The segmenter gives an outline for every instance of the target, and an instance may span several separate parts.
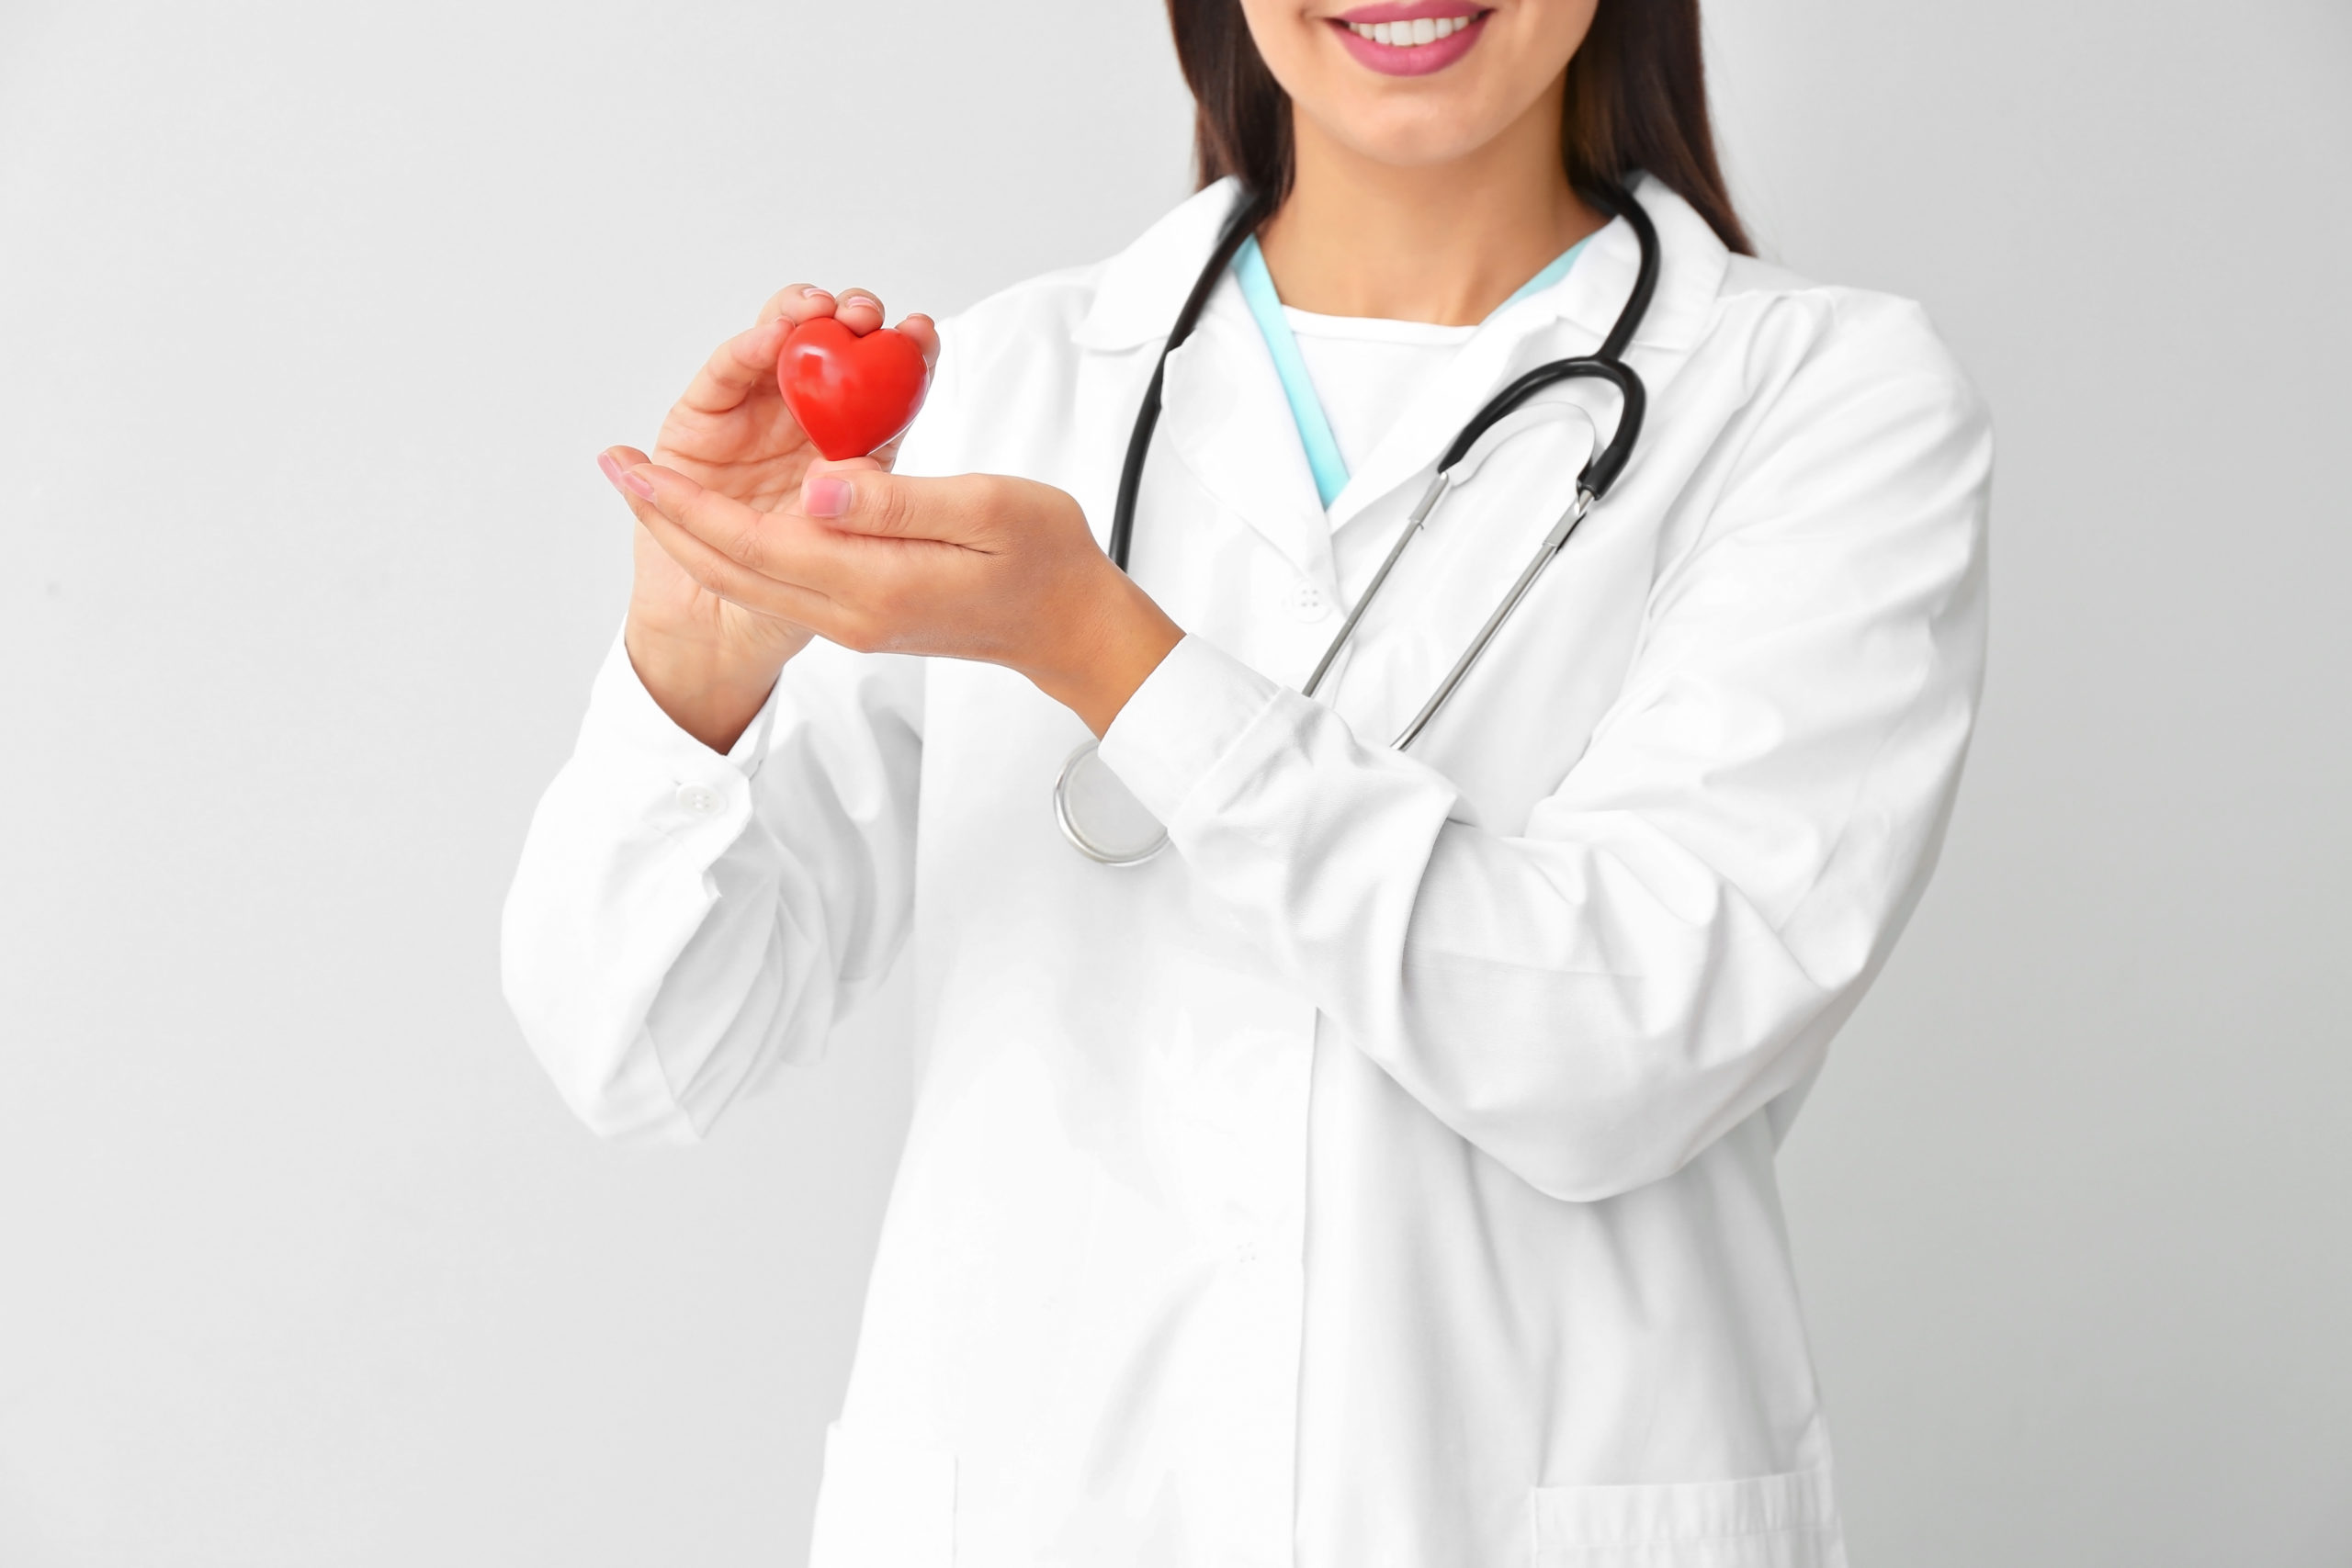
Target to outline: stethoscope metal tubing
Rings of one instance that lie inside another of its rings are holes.
[[[1441,468],[1410,515],[1392,547],[1301,689],[1302,694],[1312,697],[1408,545],[1449,486],[1449,475]]]
[[[1596,498],[1591,491],[1580,488],[1577,498],[1547,536],[1502,601],[1496,607],[1466,649],[1413,719],[1392,743],[1400,751],[1410,746],[1453,693],[1550,561],[1557,556]]]

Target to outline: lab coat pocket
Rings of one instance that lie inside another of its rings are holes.
[[[955,1461],[952,1454],[892,1441],[836,1423],[828,1427],[823,1475],[818,1499],[809,1558],[810,1568],[951,1568],[954,1557]]]
[[[1845,1560],[1827,1466],[1811,1471],[1710,1483],[1536,1488],[1532,1495],[1533,1568],[1844,1568]]]

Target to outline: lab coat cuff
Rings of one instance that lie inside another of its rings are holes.
[[[701,837],[707,830],[725,842],[740,832],[750,813],[750,777],[764,747],[778,697],[774,692],[728,754],[718,753],[684,730],[656,703],[634,670],[623,637],[616,637],[596,678],[580,735],[579,755],[597,761],[654,825],[678,837]]]
[[[1157,818],[1171,825],[1193,790],[1279,700],[1285,689],[1201,637],[1187,635],[1131,695],[1101,740],[1101,759]]]

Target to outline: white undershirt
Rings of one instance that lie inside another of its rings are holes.
[[[1442,371],[1478,328],[1380,319],[1320,315],[1284,306],[1283,312],[1349,473],[1360,471],[1417,392]]]

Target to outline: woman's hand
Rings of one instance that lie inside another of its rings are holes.
[[[802,321],[831,314],[862,336],[883,324],[882,303],[865,290],[845,291],[839,299],[813,287],[794,285],[769,299],[752,328],[720,345],[663,421],[652,458],[631,447],[614,447],[599,457],[600,466],[630,502],[639,520],[634,547],[635,573],[625,638],[633,665],[654,700],[683,728],[717,750],[728,749],[760,708],[785,662],[808,640],[810,629],[761,608],[723,600],[678,566],[645,526],[651,509],[622,482],[624,472],[653,461],[716,495],[752,508],[774,509],[796,498],[816,452],[780,398],[774,370],[785,337]],[[899,325],[933,364],[940,345],[931,320],[913,314]],[[876,454],[886,464],[895,454],[895,441]]]
[[[993,662],[1017,671],[1079,715],[1098,736],[1183,633],[1100,550],[1074,498],[1050,486],[993,475],[920,479],[892,475],[872,459],[808,464],[797,495],[775,507],[752,503],[661,462],[631,466],[619,478],[642,502],[638,515],[659,546],[703,593],[754,622],[799,627],[853,649],[940,655]]]

